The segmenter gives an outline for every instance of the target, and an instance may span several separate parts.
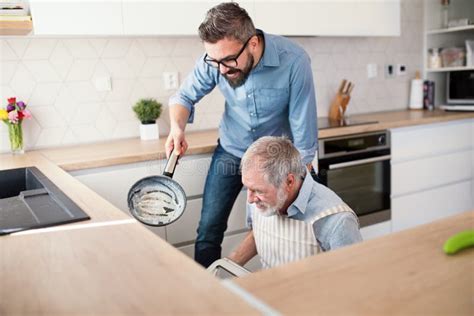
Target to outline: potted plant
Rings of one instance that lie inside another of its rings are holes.
[[[141,123],[140,128],[140,136],[142,140],[150,140],[159,138],[159,129],[156,120],[160,117],[162,109],[162,104],[151,98],[146,99],[140,99],[132,108]]]

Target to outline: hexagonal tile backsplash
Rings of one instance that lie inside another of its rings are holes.
[[[194,62],[203,52],[202,44],[198,38],[142,37],[118,38],[72,38],[0,37],[0,104],[4,107],[7,97],[14,96],[28,103],[34,119],[24,122],[26,149],[50,147],[133,137],[139,136],[138,122],[130,107],[141,97],[153,97],[165,105],[163,114],[159,121],[161,135],[167,135],[169,130],[167,100],[173,92],[165,90],[162,79],[162,72],[178,71],[181,81],[192,69]],[[382,111],[406,108],[408,103],[409,83],[416,70],[420,70],[422,65],[422,14],[421,1],[402,0],[401,37],[342,38],[318,37],[291,38],[306,49],[312,59],[312,67],[316,88],[319,116],[327,116],[329,105],[342,78],[348,78],[356,84],[348,110],[348,114]],[[217,128],[223,111],[224,99],[216,89],[196,107],[196,121],[186,128],[191,131]],[[390,80],[384,78],[383,65],[387,63],[401,63],[407,66],[408,74]],[[112,79],[112,91],[98,92],[94,86],[95,79],[107,75]],[[5,124],[0,123],[0,152],[9,151],[8,139]],[[378,67],[378,78],[367,79],[366,68],[367,63],[376,63]]]

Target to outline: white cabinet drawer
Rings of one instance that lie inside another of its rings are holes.
[[[70,172],[73,176],[123,211],[128,211],[127,195],[129,190],[134,183],[144,177],[152,175],[160,174],[164,167],[162,161],[149,161],[141,163],[109,167],[88,169]]]
[[[233,235],[229,235],[225,236],[222,245],[222,257],[226,257],[230,255],[230,254],[240,243],[245,237],[249,233],[246,231],[241,233]],[[261,264],[259,255],[257,255],[249,261],[244,267],[253,272],[261,269]],[[195,243],[180,247],[178,249],[191,258],[194,258],[194,251]]]
[[[457,121],[418,126],[401,128],[391,130],[391,137],[392,159],[393,162],[403,161],[459,151],[470,149],[472,146],[472,124],[473,120],[462,120]]]
[[[331,1],[325,0],[272,1],[263,0],[255,0],[255,17],[254,21],[256,26],[270,33],[293,36],[298,35],[342,36],[400,36],[400,0],[394,0],[377,1],[369,0],[362,1],[358,0]]]
[[[458,152],[451,154],[439,155],[428,158],[403,162],[392,164],[391,171],[392,177],[391,188],[393,197],[418,191],[433,188],[435,187],[471,179],[472,175],[472,162],[473,158],[471,149],[466,151]]]
[[[201,213],[202,203],[202,198],[189,200],[185,211],[181,218],[174,223],[166,226],[168,243],[176,244],[195,240],[197,235],[197,229]],[[231,232],[241,230],[246,228],[246,210],[245,206],[246,198],[246,191],[241,191],[235,202],[229,218],[227,232]]]
[[[52,1],[30,0],[30,6],[35,35],[123,35],[122,14],[122,1],[118,0],[100,0],[88,1],[70,0]]]
[[[462,182],[418,193],[403,196],[392,199],[392,231],[394,232],[426,223],[472,209],[471,181]]]
[[[391,227],[391,221],[387,221],[375,224],[361,228],[360,230],[363,240],[368,240],[383,236],[388,234],[391,233],[392,228]]]
[[[205,182],[210,165],[211,161],[211,155],[203,155],[201,156],[195,156],[183,157],[183,159],[180,159],[178,164],[175,169],[175,172],[173,178],[176,181],[182,186],[187,196],[189,197],[203,194]],[[167,161],[163,161],[163,169],[164,167]]]

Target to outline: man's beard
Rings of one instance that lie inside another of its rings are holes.
[[[236,88],[244,84],[248,77],[252,69],[254,61],[253,55],[249,54],[248,62],[244,68],[245,69],[232,69],[227,72],[224,76],[227,81],[232,88]],[[226,74],[235,74],[233,73],[237,73],[239,74],[236,78],[232,79],[228,78]]]
[[[279,188],[277,194],[277,199],[276,204],[272,206],[267,203],[262,202],[258,203],[257,201],[257,204],[262,207],[258,210],[260,214],[266,217],[277,215],[284,205],[289,195],[285,192],[283,187]]]

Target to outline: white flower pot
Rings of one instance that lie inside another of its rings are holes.
[[[154,140],[159,139],[159,130],[158,125],[157,123],[153,123],[151,124],[140,124],[140,136],[141,140]]]

